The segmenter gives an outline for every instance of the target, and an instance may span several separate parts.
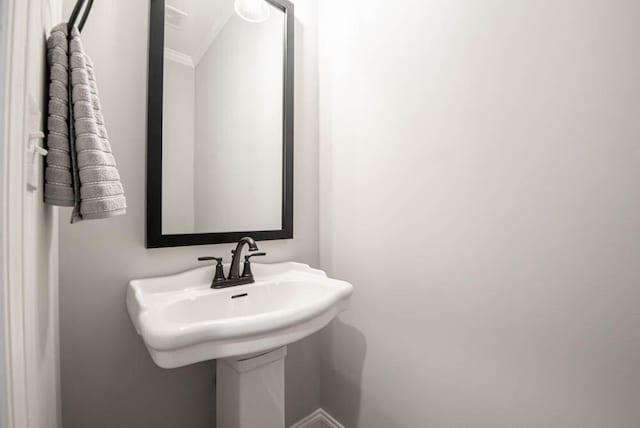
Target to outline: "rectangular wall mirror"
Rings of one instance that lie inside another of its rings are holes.
[[[147,247],[160,247],[234,242],[246,234],[257,240],[293,238],[293,49],[294,23],[293,4],[285,0],[151,0],[149,55],[147,179]]]

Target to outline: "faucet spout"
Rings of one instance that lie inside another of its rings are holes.
[[[255,241],[250,237],[242,237],[238,242],[234,251],[232,250],[233,256],[228,277],[228,279],[236,279],[240,277],[239,271],[239,267],[240,263],[242,250],[244,245],[248,245],[250,251],[258,251],[258,247]]]

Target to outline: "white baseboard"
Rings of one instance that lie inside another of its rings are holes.
[[[290,428],[317,428],[321,427],[326,428],[343,428],[345,427],[341,424],[322,408],[319,408],[313,412],[309,415],[304,418],[291,426]]]

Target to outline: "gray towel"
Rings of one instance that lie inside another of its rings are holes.
[[[71,33],[71,39],[69,45],[74,125],[75,129],[75,151],[77,155],[77,159],[80,187],[80,205],[79,210],[74,210],[74,219],[94,219],[105,218],[126,213],[126,200],[114,157],[113,157],[102,113],[92,62],[83,49],[78,30],[75,26]]]
[[[49,118],[52,122],[49,127],[49,135],[53,137],[54,143],[58,137],[69,136],[65,139],[67,152],[59,152],[48,161],[47,170],[63,169],[58,167],[65,164],[70,177],[65,176],[64,184],[71,189],[73,199],[71,204],[74,208],[71,223],[84,219],[97,219],[115,216],[126,213],[126,201],[120,178],[108,139],[100,104],[92,63],[84,51],[79,36],[79,31],[74,26],[68,45],[68,72],[70,71],[71,88],[67,85],[67,99],[72,99],[72,105],[67,107],[66,113],[52,119],[57,110],[50,109]],[[47,199],[47,190],[45,186],[45,200],[56,205],[63,205],[58,201],[64,201],[68,207],[68,200],[55,197],[60,191],[58,187],[51,186],[51,191]],[[50,67],[53,80],[53,66],[63,61],[57,49],[51,56]],[[73,117],[72,123],[66,125],[66,134],[59,130],[63,129],[61,117]],[[56,39],[51,44],[55,47],[59,38],[57,34],[61,26],[56,26],[49,40]],[[64,92],[56,82],[55,93],[50,90],[50,100]],[[63,109],[63,104],[57,98],[55,106],[58,110]],[[66,24],[61,24],[64,28],[60,31],[66,35]],[[54,171],[47,175],[54,177]]]
[[[45,181],[45,190],[44,194],[45,202],[52,205],[65,206],[74,206],[74,187],[70,149],[68,119],[69,115],[68,76],[68,50],[67,25],[63,23],[53,28],[47,42],[47,57],[50,78],[47,129],[47,144],[48,154],[46,158]]]

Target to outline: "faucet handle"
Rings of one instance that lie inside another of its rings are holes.
[[[232,256],[234,256],[236,252],[236,251],[237,250],[233,249],[229,252],[231,252]],[[252,252],[259,251],[257,250],[252,250],[250,249],[247,251]],[[253,254],[256,255],[263,255],[259,253],[257,254]],[[265,254],[266,256],[266,253]]]
[[[248,254],[244,256],[245,260],[245,261],[249,261],[251,257],[258,256],[265,256],[266,254],[266,252],[257,252],[259,253],[254,253]]]
[[[245,258],[243,267],[243,271],[241,277],[248,277],[252,278],[253,276],[251,269],[250,259],[255,256],[265,256],[267,252],[261,252],[257,253],[254,253],[245,255],[244,258]]]
[[[217,262],[214,277],[212,281],[212,286],[217,283],[225,280],[223,264],[222,265],[223,257],[218,257],[204,256],[202,257],[198,257],[198,261],[207,261],[214,260]]]
[[[198,261],[209,261],[214,260],[218,262],[218,263],[222,263],[222,257],[203,256],[199,257],[198,256]]]

